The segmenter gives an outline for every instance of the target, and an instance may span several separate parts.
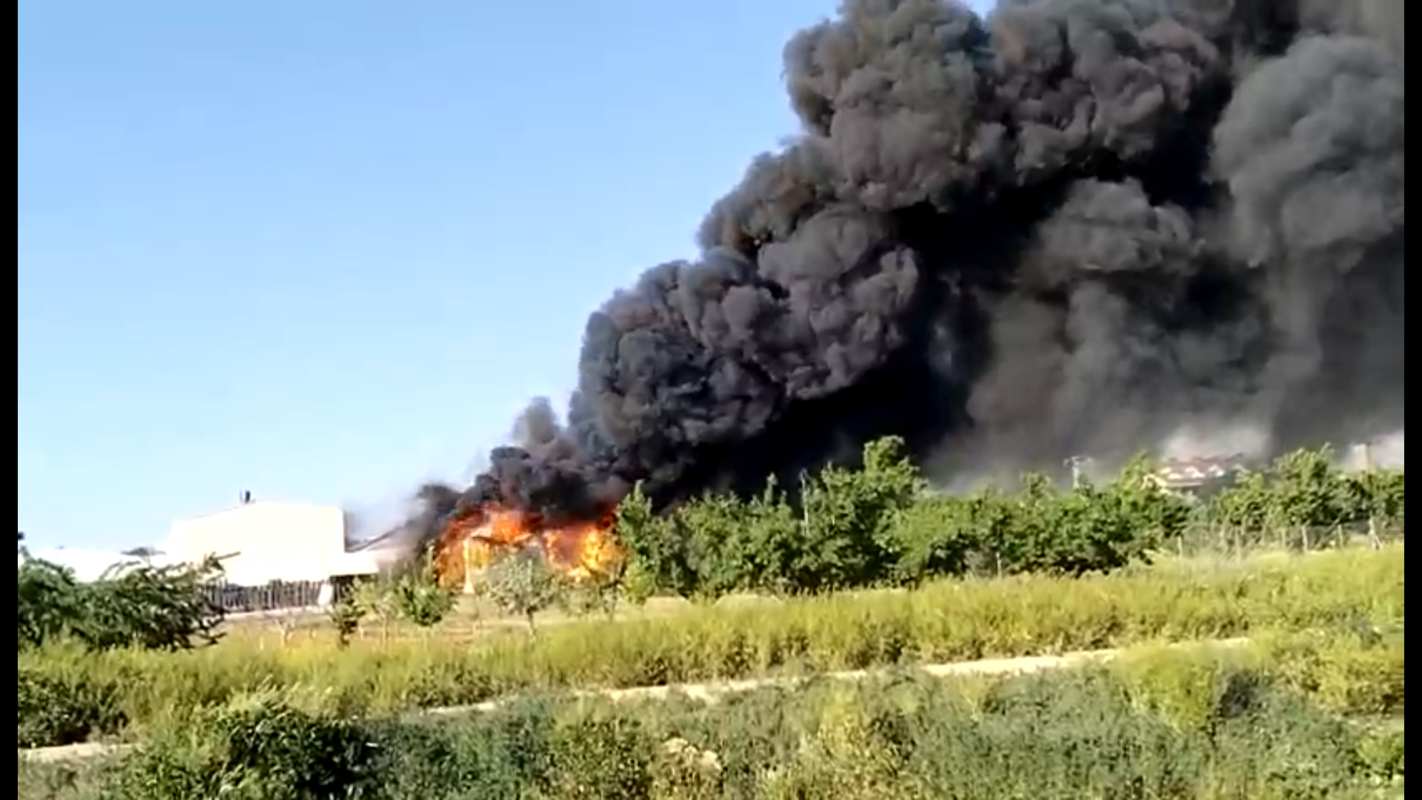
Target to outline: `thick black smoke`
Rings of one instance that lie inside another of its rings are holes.
[[[1395,431],[1403,424],[1403,0],[1010,0],[985,20],[945,0],[847,0],[836,18],[798,33],[785,49],[786,84],[804,132],[783,151],[757,157],[738,186],[712,208],[700,230],[701,259],[655,266],[590,317],[566,427],[541,400],[520,420],[518,446],[494,451],[490,469],[458,500],[440,496],[438,512],[491,499],[551,513],[584,513],[644,479],[655,495],[671,500],[709,486],[742,487],[850,455],[870,436],[900,433],[939,478],[1054,463],[1076,452],[1111,460],[1154,446],[1180,431],[1249,430],[1269,449]]]

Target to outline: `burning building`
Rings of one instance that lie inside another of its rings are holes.
[[[553,524],[532,512],[495,506],[486,506],[465,513],[449,521],[444,527],[435,546],[436,567],[442,583],[469,592],[474,589],[478,573],[499,557],[530,548],[536,549],[553,569],[577,581],[617,575],[624,563],[624,552],[612,534],[612,517],[610,511],[594,519]]]
[[[1403,428],[1404,37],[1403,0],[1004,0],[984,19],[953,0],[845,0],[837,16],[794,35],[783,52],[787,95],[803,129],[781,149],[753,159],[740,182],[711,207],[699,231],[700,256],[654,266],[589,316],[566,420],[536,400],[517,424],[517,446],[496,449],[472,487],[428,489],[413,523],[424,542],[474,526],[473,542],[503,542],[502,513],[526,531],[534,518],[586,526],[639,480],[659,505],[709,489],[753,490],[771,473],[792,488],[800,471],[854,458],[870,437],[898,434],[934,480],[1050,467],[1073,453],[1094,453],[1104,468],[1181,430],[1242,426],[1261,432],[1260,456],[1324,441],[1355,441]]]

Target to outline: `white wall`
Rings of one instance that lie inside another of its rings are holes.
[[[256,586],[275,580],[289,581],[326,580],[346,559],[343,511],[337,507],[258,501],[208,515],[175,521],[164,549],[171,557],[194,562],[209,554],[222,556],[237,553],[224,561],[227,580],[236,584]]]

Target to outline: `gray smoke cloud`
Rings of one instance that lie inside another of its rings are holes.
[[[986,19],[944,0],[846,0],[838,15],[795,35],[785,48],[785,82],[804,131],[781,150],[755,158],[740,183],[712,207],[700,229],[701,258],[656,266],[590,316],[566,425],[540,400],[522,416],[515,446],[494,451],[489,471],[457,500],[441,494],[441,511],[495,500],[552,514],[577,514],[616,500],[637,479],[665,501],[711,487],[742,488],[852,455],[868,437],[898,433],[941,480],[1047,465],[1081,452],[1106,463],[1196,433],[1236,430],[1259,455],[1293,445],[1397,432],[1403,423],[1403,1],[1008,0]]]

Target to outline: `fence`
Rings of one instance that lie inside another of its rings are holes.
[[[230,613],[265,611],[318,605],[324,583],[319,581],[281,582],[277,581],[261,586],[243,586],[224,582],[204,585],[201,590],[208,601]]]
[[[1390,522],[1371,527],[1364,522],[1335,525],[1330,527],[1276,525],[1259,529],[1232,528],[1227,526],[1199,524],[1188,526],[1181,536],[1166,544],[1182,554],[1225,553],[1239,554],[1258,548],[1274,547],[1297,551],[1309,551],[1339,547],[1351,543],[1404,541],[1405,535],[1404,526],[1399,522]]]

